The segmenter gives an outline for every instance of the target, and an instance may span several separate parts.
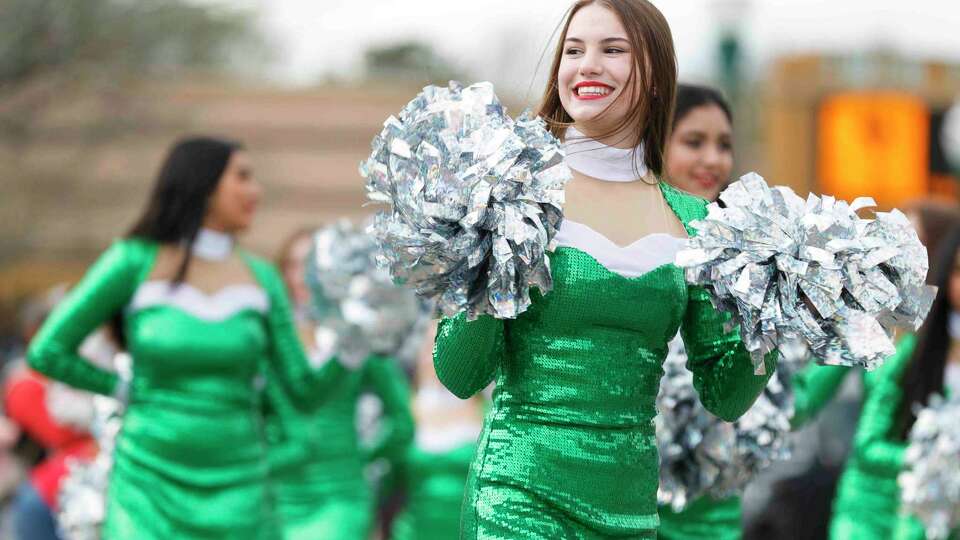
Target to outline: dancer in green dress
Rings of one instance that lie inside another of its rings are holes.
[[[876,441],[864,434],[877,430],[878,417],[889,416],[889,410],[878,415],[876,412],[892,405],[873,395],[878,383],[885,385],[893,367],[873,373],[843,367],[812,364],[792,377],[795,402],[795,414],[792,420],[794,428],[801,427],[814,418],[833,398],[850,372],[858,371],[862,376],[863,411],[851,455],[846,464],[834,503],[834,514],[831,520],[831,538],[850,539],[890,538],[892,521],[896,519],[899,493],[889,471],[876,479],[864,472],[863,455],[867,454],[863,446],[877,447]],[[960,211],[953,205],[931,200],[920,200],[906,206],[904,211],[915,225],[922,242],[932,257],[951,229],[960,224]],[[907,351],[916,345],[916,336],[907,336],[898,345],[898,351],[894,358],[898,362],[906,362],[912,353]],[[875,483],[877,490],[867,489],[866,494],[860,494],[866,485]],[[911,530],[908,519],[904,531]],[[933,266],[930,275],[934,277]],[[927,324],[931,324],[932,314]]]
[[[413,420],[409,405],[410,395],[405,374],[394,359],[372,355],[361,366],[344,377],[320,407],[299,411],[285,392],[279,377],[268,377],[265,404],[266,430],[271,466],[271,480],[284,540],[340,539],[349,540],[367,538],[374,522],[374,502],[370,487],[364,475],[365,466],[373,460],[384,458],[395,461],[401,458],[413,436]],[[301,231],[287,243],[278,259],[298,314],[304,313],[310,297],[303,274],[311,236]],[[368,390],[380,400],[383,409],[378,424],[379,430],[371,446],[363,447],[358,440],[357,411],[361,394]],[[301,335],[315,363],[327,361],[327,355],[313,346],[308,321],[300,315]]]
[[[691,230],[689,223],[706,215],[706,201],[659,182],[676,85],[676,68],[669,28],[661,13],[646,0],[576,2],[564,28],[540,114],[566,143],[566,162],[575,173],[566,190],[565,216],[550,261],[554,288],[543,296],[533,290],[531,307],[513,321],[483,316],[469,323],[463,315],[442,321],[434,353],[438,378],[457,396],[469,397],[496,379],[492,408],[487,415],[465,493],[461,539],[546,539],[655,538],[659,521],[657,511],[658,456],[654,436],[655,402],[668,342],[681,330],[698,392],[705,406],[723,419],[734,420],[752,405],[776,366],[774,353],[766,357],[766,376],[757,376],[736,331],[724,332],[725,317],[714,309],[704,289],[686,285],[683,271],[672,263]]]
[[[349,540],[367,538],[374,522],[374,499],[363,471],[368,463],[379,458],[395,461],[401,459],[413,434],[413,422],[409,409],[409,392],[404,375],[392,358],[371,356],[358,369],[346,375],[322,405],[307,412],[298,411],[288,403],[289,399],[275,383],[268,383],[266,431],[270,450],[271,478],[284,540],[307,540],[316,538]],[[358,442],[357,409],[361,393],[370,390],[383,404],[376,441],[367,449]]]
[[[960,302],[960,227],[956,227],[942,242],[931,266],[932,283],[940,289],[925,324],[916,336],[906,335],[898,345],[897,354],[875,372],[867,374],[871,389],[859,421],[852,454],[848,461],[839,486],[830,533],[831,540],[875,540],[885,539],[922,540],[926,535],[914,518],[900,514],[900,493],[897,477],[903,468],[907,437],[916,419],[915,404],[925,404],[932,394],[954,394],[960,390]]]
[[[266,364],[277,374],[289,396],[302,406],[316,406],[348,372],[338,360],[312,370],[297,337],[284,285],[276,270],[268,263],[234,247],[233,235],[249,227],[260,193],[246,154],[238,144],[209,138],[191,138],[174,145],[164,164],[146,210],[127,238],[114,242],[49,318],[30,346],[28,358],[32,368],[81,389],[116,396],[126,402],[125,420],[117,442],[108,492],[103,539],[264,539],[277,537],[267,493],[266,449],[262,437],[259,396],[253,380]],[[129,383],[77,356],[77,346],[92,330],[113,319],[133,360],[133,376]]]
[[[719,92],[711,88],[679,84],[671,133],[666,147],[665,170],[666,180],[675,187],[713,202],[731,178],[733,166],[733,118],[729,105]],[[690,503],[684,511],[676,512],[665,506],[659,507],[660,525],[658,537],[665,540],[692,540],[709,537],[715,540],[738,540],[742,535],[742,510],[739,496],[720,499],[704,497]]]
[[[479,395],[466,400],[459,400],[442,386],[436,376],[432,360],[432,351],[437,327],[432,324],[417,362],[416,387],[413,408],[416,420],[416,439],[409,447],[404,458],[396,464],[394,480],[405,492],[405,507],[393,523],[391,539],[396,540],[447,540],[457,538],[460,527],[460,513],[467,476],[482,426],[483,414],[483,399]]]

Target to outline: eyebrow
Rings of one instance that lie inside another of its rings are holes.
[[[617,37],[610,37],[602,40],[601,43],[604,44],[621,41],[629,43],[629,41],[627,38]],[[586,43],[582,39],[574,37],[569,37],[564,41],[569,41],[577,43]]]

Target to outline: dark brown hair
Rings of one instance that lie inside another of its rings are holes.
[[[241,143],[222,138],[206,136],[198,136],[180,139],[169,150],[155,181],[152,193],[142,214],[128,232],[127,236],[164,244],[181,244],[185,245],[184,254],[173,281],[177,285],[185,279],[192,259],[191,250],[207,212],[209,199],[216,189],[232,155],[244,148]]]
[[[927,405],[931,394],[942,394],[944,390],[944,373],[947,362],[951,338],[949,332],[949,319],[953,308],[950,303],[952,274],[956,271],[958,250],[960,250],[960,222],[954,219],[952,225],[939,233],[936,239],[936,250],[930,253],[931,262],[928,283],[938,287],[937,296],[923,325],[918,332],[916,346],[899,382],[903,395],[894,417],[894,434],[902,440],[906,440],[916,420],[915,406]],[[944,226],[948,223],[933,224],[932,214],[921,211],[920,219],[925,235],[930,238],[932,226]]]
[[[672,125],[672,129],[675,129],[679,122],[685,118],[692,110],[700,107],[713,105],[719,107],[732,127],[733,123],[733,115],[730,107],[720,91],[711,87],[680,83],[678,86],[674,116]]]
[[[606,7],[617,15],[627,34],[636,61],[626,84],[626,88],[633,88],[635,79],[640,76],[640,88],[638,97],[627,94],[637,100],[629,115],[610,133],[600,135],[606,137],[619,133],[625,128],[639,121],[637,139],[643,143],[644,162],[656,175],[661,176],[664,165],[664,149],[671,129],[677,84],[677,64],[671,31],[665,17],[649,0],[578,0],[570,9],[566,17],[555,53],[547,85],[538,113],[547,123],[550,130],[557,138],[562,137],[566,128],[573,124],[573,120],[564,109],[560,100],[558,88],[558,74],[564,51],[564,45],[572,18],[582,8],[594,4]]]

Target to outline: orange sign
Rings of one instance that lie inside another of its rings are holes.
[[[899,93],[846,93],[831,96],[824,101],[819,112],[817,149],[818,156],[819,192],[850,201],[859,196],[872,196],[882,208],[894,207],[909,199],[928,193],[929,163],[929,112],[925,103],[917,97]]]

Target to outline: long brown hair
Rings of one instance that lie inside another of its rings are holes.
[[[558,73],[571,20],[578,11],[589,5],[598,4],[611,10],[617,15],[627,33],[635,59],[626,87],[633,88],[635,79],[640,76],[640,90],[638,96],[632,96],[637,102],[625,119],[609,133],[600,136],[607,137],[619,133],[628,126],[639,123],[637,137],[642,143],[644,163],[658,176],[662,174],[664,163],[664,151],[671,127],[677,87],[677,64],[671,31],[663,14],[648,0],[578,0],[570,9],[566,17],[555,53],[547,86],[543,95],[538,113],[547,123],[550,130],[557,138],[562,137],[565,129],[574,123],[560,101],[558,85]]]

